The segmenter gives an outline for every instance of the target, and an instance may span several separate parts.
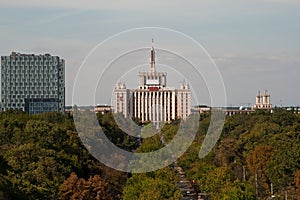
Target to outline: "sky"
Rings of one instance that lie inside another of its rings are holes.
[[[194,52],[187,44],[173,36],[167,45],[168,35],[161,36],[159,32],[151,34],[141,34],[135,39],[127,40],[123,38],[122,43],[117,39],[106,42],[111,37],[123,31],[144,27],[160,27],[177,31],[188,36],[200,44],[209,54],[218,68],[224,84],[228,105],[245,106],[255,103],[255,97],[258,90],[263,91],[267,89],[271,95],[271,103],[278,106],[283,105],[300,106],[300,92],[298,91],[300,70],[300,0],[254,0],[250,1],[232,0],[197,0],[181,1],[177,0],[169,1],[113,0],[109,1],[95,0],[54,0],[50,1],[30,0],[25,1],[17,0],[0,0],[0,55],[9,55],[12,51],[24,53],[29,53],[57,55],[66,60],[66,105],[73,105],[74,88],[78,75],[84,63],[88,63],[87,59],[95,47],[104,42],[106,50],[98,49],[98,53],[105,52],[100,56],[110,58],[107,52],[114,53],[114,47],[127,52],[133,45],[144,47],[151,46],[151,37],[154,37],[156,49],[167,47],[171,50],[175,49],[183,54],[190,55],[189,59],[194,60],[202,56]],[[81,87],[75,92],[80,94],[76,103],[82,105],[92,105],[96,103],[110,103],[106,100],[87,98],[88,89]],[[177,88],[176,81],[182,80],[182,76],[175,76],[170,62],[170,66],[161,69],[168,72],[168,83]],[[134,81],[138,82],[136,74],[138,72],[133,70],[130,76],[115,77],[130,85]],[[209,99],[202,97],[200,89],[197,104],[210,104]],[[147,55],[137,53],[132,59],[145,59],[140,64],[148,62]],[[91,82],[87,76],[80,84],[85,85]],[[157,51],[157,57],[164,61],[161,51]],[[94,62],[103,62],[106,58],[95,60]],[[93,63],[94,70],[98,70],[97,65]],[[203,86],[203,80],[199,80],[199,85]],[[184,77],[188,82],[190,77]],[[136,62],[129,62],[123,61],[128,64]],[[193,88],[199,87],[194,84]],[[175,77],[171,77],[172,73]]]

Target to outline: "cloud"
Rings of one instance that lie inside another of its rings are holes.
[[[241,74],[255,73],[260,72],[266,72],[277,73],[281,74],[288,71],[298,71],[297,67],[300,63],[300,59],[299,55],[281,55],[259,54],[253,54],[245,55],[230,53],[226,53],[226,54],[219,56],[212,57],[221,70],[225,72],[233,72]]]
[[[264,0],[262,1],[270,2],[274,2],[287,4],[292,3],[298,3],[296,4],[300,3],[299,0]]]
[[[129,10],[142,8],[144,9],[148,7],[150,9],[154,7],[163,7],[168,6],[172,7],[173,4],[177,4],[180,0],[176,0],[171,4],[165,1],[154,0],[150,1],[130,0],[123,1],[121,0],[104,1],[98,0],[63,0],[65,1],[57,0],[48,1],[34,0],[29,0],[25,1],[21,0],[2,0],[1,2],[2,6],[29,6],[50,7],[54,7],[85,9],[111,9],[115,10],[122,9],[129,9]]]
[[[99,0],[63,0],[65,1],[59,0],[45,1],[37,0],[2,0],[0,4],[3,6],[28,6],[47,7],[66,8],[89,9],[102,9],[100,10],[111,9],[115,10],[126,9],[130,10],[137,9],[149,9],[150,11],[154,8],[171,8],[175,7],[179,8],[199,6],[207,4],[213,5],[212,4],[218,5],[222,4],[226,5],[228,4],[232,4],[232,0],[222,1],[222,2],[215,0],[207,0],[201,1],[193,0],[187,1],[173,0],[171,4],[169,1],[153,0],[149,1],[133,0],[125,0],[127,1],[119,0],[113,0],[109,1]],[[299,0],[254,0],[253,2],[259,3],[262,2],[274,2],[286,4],[295,3],[300,3]],[[155,12],[153,9],[153,15]]]

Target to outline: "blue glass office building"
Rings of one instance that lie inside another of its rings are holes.
[[[13,52],[10,56],[1,56],[1,98],[3,111],[11,109],[20,109],[29,113],[32,114],[55,111],[60,112],[64,112],[65,104],[65,61],[57,56],[52,56],[49,54],[42,55],[26,54],[22,54]]]

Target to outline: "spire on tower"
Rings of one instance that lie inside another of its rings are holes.
[[[265,90],[265,95],[268,95],[268,90]]]
[[[151,62],[150,60],[151,67],[150,65],[151,72],[155,72],[155,51],[153,45],[154,47],[154,40],[152,37],[152,41],[151,54]]]

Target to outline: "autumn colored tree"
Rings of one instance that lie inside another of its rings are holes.
[[[295,174],[295,180],[294,180],[297,190],[299,196],[300,194],[300,170],[298,170]]]
[[[92,176],[87,180],[86,180],[82,178],[78,178],[76,174],[72,173],[68,179],[64,181],[64,183],[60,186],[59,191],[59,199],[64,200],[104,200],[113,199],[107,191],[107,183],[104,182],[99,175]]]
[[[260,197],[264,196],[268,194],[269,194],[270,182],[270,181],[267,176],[266,173],[267,162],[271,159],[273,148],[273,147],[266,145],[260,145],[250,152],[246,158],[247,167],[250,171],[252,175],[253,179],[252,180],[254,184],[252,185],[256,185],[257,195]]]

